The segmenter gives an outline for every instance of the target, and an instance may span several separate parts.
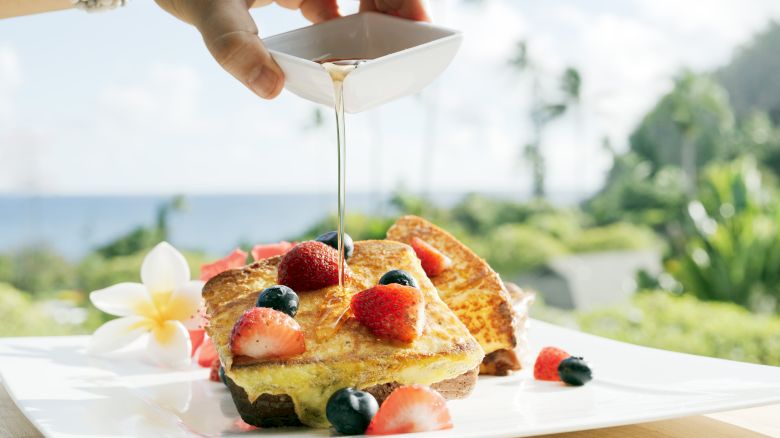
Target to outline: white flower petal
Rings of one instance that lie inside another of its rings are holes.
[[[113,286],[90,293],[90,300],[97,308],[111,315],[121,316],[136,315],[142,313],[152,305],[151,298],[145,286],[139,283],[120,283]]]
[[[153,361],[161,365],[174,368],[179,368],[190,364],[191,343],[188,331],[181,322],[169,320],[153,328],[149,337],[147,350]]]
[[[182,286],[190,280],[190,270],[185,258],[181,253],[172,246],[166,242],[161,242],[150,251],[146,256],[143,262],[141,270],[141,278],[143,283],[151,293],[160,292],[170,292]]]
[[[197,280],[187,282],[185,285],[175,290],[168,305],[169,309],[167,313],[170,319],[175,319],[181,321],[187,329],[194,329],[203,328],[205,321],[200,311],[203,305],[202,294],[202,290],[205,282]]]
[[[141,336],[148,332],[149,324],[149,320],[139,316],[124,316],[107,322],[97,329],[92,336],[87,351],[94,354],[113,351],[128,345]]]

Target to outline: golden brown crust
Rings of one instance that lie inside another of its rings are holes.
[[[324,409],[325,395],[345,386],[366,387],[392,382],[429,384],[452,378],[478,366],[484,356],[482,349],[465,326],[440,298],[434,286],[426,276],[414,252],[408,245],[389,241],[363,241],[355,243],[354,253],[348,261],[352,274],[342,289],[336,286],[314,291],[301,292],[298,312],[295,317],[304,334],[306,352],[288,359],[255,363],[235,363],[230,348],[230,333],[234,324],[246,309],[252,308],[260,291],[275,284],[279,257],[262,260],[246,267],[225,272],[215,277],[205,285],[203,294],[210,319],[207,331],[212,338],[229,377],[246,391],[248,401],[262,404],[272,400],[262,394],[284,394],[296,401],[296,412],[301,421],[313,427],[325,427]],[[425,323],[422,335],[412,343],[400,344],[379,340],[348,313],[351,295],[375,285],[382,274],[391,269],[406,269],[418,278],[425,303]],[[270,418],[276,418],[275,411],[270,408]]]
[[[453,260],[453,265],[439,275],[431,279],[443,300],[469,329],[488,355],[499,350],[513,350],[517,345],[518,322],[509,294],[499,276],[485,261],[447,232],[422,218],[415,216],[402,216],[387,232],[388,239],[408,243],[414,236],[423,239]],[[495,361],[481,368],[481,374],[505,373],[520,368],[520,362],[516,360],[507,360]],[[496,356],[505,359],[509,357],[507,353],[502,353]]]
[[[293,401],[287,394],[280,395],[262,394],[254,403],[250,403],[245,390],[228,378],[226,382],[239,413],[246,423],[259,427],[269,427],[300,426],[301,422],[295,412]],[[466,398],[472,391],[477,382],[478,374],[477,367],[456,377],[431,384],[431,388],[436,390],[449,400]],[[363,389],[372,394],[380,404],[397,388],[401,385],[396,382],[386,383]]]

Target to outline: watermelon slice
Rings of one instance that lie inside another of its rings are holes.
[[[212,278],[221,273],[228,270],[244,266],[247,261],[248,254],[237,247],[231,254],[215,262],[208,264],[201,265],[201,272],[200,279],[203,281],[208,281]]]
[[[269,244],[259,244],[254,246],[251,251],[254,261],[257,261],[275,256],[282,255],[297,244],[285,241],[281,241],[281,242]]]

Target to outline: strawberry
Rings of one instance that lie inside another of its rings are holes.
[[[234,355],[248,357],[261,360],[288,357],[305,352],[305,346],[303,334],[299,325],[293,318],[282,312],[270,308],[260,307],[255,307],[244,312],[234,326],[230,338],[230,348]]]
[[[201,272],[200,279],[203,281],[207,281],[221,273],[228,270],[244,266],[246,263],[248,254],[237,247],[234,251],[227,256],[219,260],[209,264],[205,264],[201,266]]]
[[[219,369],[221,365],[219,358],[217,358],[212,361],[210,368],[210,372],[209,379],[210,381],[219,382],[221,381],[219,373]]]
[[[194,329],[188,330],[191,342],[191,357],[193,357],[198,349],[202,344],[204,340],[205,336],[205,329]]]
[[[259,244],[254,246],[251,251],[254,261],[258,261],[264,259],[284,254],[296,245],[292,243],[285,241],[280,242],[271,244]]]
[[[202,367],[206,368],[210,367],[214,360],[218,358],[218,354],[212,340],[210,338],[206,338],[203,342],[200,348],[200,351],[198,355],[198,364]]]
[[[382,435],[432,431],[449,429],[453,427],[450,415],[444,397],[434,390],[422,385],[410,385],[400,387],[393,391],[382,404],[379,410],[370,423],[366,431],[366,435]]]
[[[570,354],[558,348],[549,346],[542,349],[537,357],[534,367],[534,378],[538,380],[557,381],[561,380],[559,375],[558,368],[561,361],[570,357]]]
[[[412,237],[410,243],[421,263],[424,270],[429,277],[434,277],[440,274],[446,269],[450,267],[453,263],[451,259],[425,241],[417,237]]]
[[[338,284],[338,251],[323,243],[315,241],[307,241],[297,245],[286,253],[279,264],[278,275],[278,283],[289,287],[298,292],[315,290]],[[345,277],[350,274],[345,263]]]
[[[378,285],[354,295],[351,300],[351,310],[356,319],[376,336],[404,342],[412,342],[421,335],[425,320],[423,297],[419,289],[394,283],[387,285]]]

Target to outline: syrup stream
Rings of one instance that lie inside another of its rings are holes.
[[[330,75],[334,85],[334,102],[337,127],[338,185],[338,252],[339,256],[338,267],[338,277],[339,287],[343,289],[344,285],[344,265],[345,261],[344,238],[344,223],[346,203],[346,145],[343,88],[343,82],[347,75],[359,66],[364,60],[336,59],[332,58],[318,61]]]

